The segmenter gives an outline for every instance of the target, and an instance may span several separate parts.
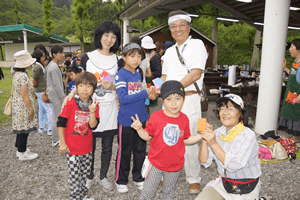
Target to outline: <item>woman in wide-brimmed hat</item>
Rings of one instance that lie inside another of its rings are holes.
[[[34,100],[32,97],[33,91],[33,87],[32,83],[25,72],[29,69],[36,60],[37,59],[32,58],[29,52],[25,50],[15,52],[14,57],[16,61],[14,67],[15,72],[13,78],[13,93],[12,116],[12,125],[13,133],[16,133],[16,141],[15,145],[17,149],[16,156],[21,160],[30,160],[34,159],[38,157],[38,153],[32,153],[27,147],[27,141],[29,133],[37,130],[37,121],[34,110]]]
[[[219,175],[216,179],[208,183],[201,193],[197,196],[196,200],[231,199],[259,199],[260,183],[259,178],[262,174],[260,161],[258,157],[258,145],[255,133],[243,124],[244,116],[244,103],[240,96],[233,94],[228,94],[217,101],[218,109],[217,115],[223,125],[214,131],[212,125],[207,124],[206,129],[201,133],[202,137],[202,141],[199,153],[199,161],[206,167],[210,166],[215,159]]]

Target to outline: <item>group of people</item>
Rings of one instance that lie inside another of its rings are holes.
[[[189,37],[191,17],[185,11],[170,11],[168,18],[169,29],[176,44],[168,48],[163,55],[163,65],[155,60],[153,40],[145,37],[140,42],[133,41],[123,47],[121,57],[116,56],[121,40],[121,33],[117,23],[110,21],[105,21],[95,30],[94,41],[95,50],[82,55],[79,66],[84,70],[74,78],[76,88],[65,97],[62,75],[58,65],[64,60],[63,48],[57,44],[51,48],[52,61],[42,71],[40,76],[33,76],[35,82],[41,76],[45,76],[45,83],[36,93],[46,92],[53,107],[52,130],[52,146],[59,146],[59,152],[66,155],[69,174],[70,199],[94,199],[88,196],[88,189],[92,186],[95,175],[94,168],[96,144],[98,138],[102,139],[101,165],[99,182],[105,190],[113,190],[113,183],[107,176],[112,153],[113,136],[118,135],[118,148],[115,168],[116,172],[114,181],[117,191],[121,193],[128,192],[128,179],[131,167],[131,155],[133,155],[132,178],[137,188],[141,190],[140,199],[153,199],[162,179],[162,199],[174,199],[176,184],[180,174],[180,170],[184,168],[190,193],[200,193],[200,163],[207,167],[215,160],[220,176],[206,186],[196,199],[258,199],[259,195],[261,170],[255,133],[243,125],[244,115],[244,104],[239,96],[232,94],[227,95],[218,101],[218,117],[223,125],[215,131],[209,123],[201,133],[197,132],[198,119],[201,118],[201,106],[196,84],[201,90],[207,56],[203,41]],[[31,57],[27,51],[21,51],[14,54],[16,61],[13,82],[14,101],[13,112],[13,131],[16,135],[17,156],[22,159],[24,155],[31,158],[38,155],[26,148],[28,133],[37,130],[32,95],[34,84],[24,72],[34,64],[42,67],[44,52],[39,60]],[[145,104],[146,99],[155,100],[159,95],[164,108],[148,116]],[[163,82],[160,90],[151,84],[147,87],[143,82],[147,78],[160,77]],[[145,177],[142,176],[142,168],[146,155],[146,141],[150,141],[150,149],[148,153],[149,169]],[[151,69],[151,61],[158,63]],[[17,101],[23,97],[23,102]],[[41,124],[40,131],[44,130]]]

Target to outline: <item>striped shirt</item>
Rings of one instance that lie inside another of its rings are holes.
[[[230,142],[221,140],[221,133],[225,138],[227,134],[225,125],[215,130],[216,135],[216,139],[219,144],[225,152],[225,159],[224,166],[222,163],[217,157],[209,146],[209,154],[207,162],[203,164],[206,168],[211,165],[213,159],[216,161],[218,173],[223,177],[235,179],[251,178],[253,179],[258,177],[262,174],[260,161],[258,157],[258,145],[255,133],[249,128],[245,127],[242,132],[238,135]],[[225,168],[226,170],[226,176],[225,173]]]

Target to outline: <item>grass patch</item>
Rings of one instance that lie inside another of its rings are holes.
[[[12,76],[10,72],[10,68],[6,68],[2,67],[1,69],[2,69],[4,75],[4,79],[0,80],[0,120],[0,129],[1,127],[10,126],[11,124],[11,116],[8,116],[3,113],[5,105],[6,105],[7,101],[9,98],[11,93],[13,76]],[[28,75],[30,78],[31,74],[31,67],[28,71]]]

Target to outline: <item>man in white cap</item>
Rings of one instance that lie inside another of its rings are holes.
[[[178,42],[167,50],[164,57],[164,61],[162,69],[162,81],[175,80],[180,81],[185,88],[186,94],[184,104],[181,111],[187,115],[190,121],[190,127],[191,135],[197,134],[197,126],[198,118],[201,118],[201,112],[200,97],[197,92],[197,89],[194,83],[196,83],[201,91],[202,87],[205,66],[207,58],[207,53],[204,45],[202,41],[198,39],[192,39],[189,35],[191,18],[188,13],[180,10],[169,12],[168,21],[169,27],[172,37]],[[200,193],[200,183],[201,179],[200,174],[200,163],[198,159],[199,144],[194,145],[186,145],[185,160],[184,166],[186,175],[186,179],[189,184],[189,193]]]

